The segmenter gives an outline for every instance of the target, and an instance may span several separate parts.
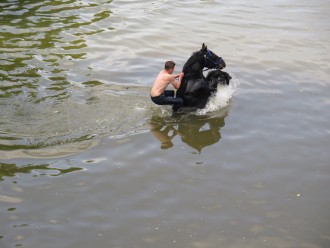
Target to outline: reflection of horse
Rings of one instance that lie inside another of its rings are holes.
[[[187,115],[181,116],[179,120],[174,120],[173,117],[169,117],[153,116],[149,122],[151,131],[154,136],[157,140],[161,142],[161,148],[165,149],[169,148],[173,146],[172,140],[176,135],[180,136],[182,141],[199,152],[205,147],[217,143],[221,138],[220,128],[224,126],[225,124],[224,120],[227,115],[227,111],[223,115],[214,117],[206,116]]]
[[[208,118],[207,116],[196,116],[193,121],[187,120],[183,120],[183,122],[179,124],[178,128],[178,132],[180,135],[183,142],[192,147],[200,152],[204,147],[209,146],[218,142],[221,138],[220,128],[224,126],[225,124],[224,120],[226,115],[219,117]]]
[[[208,49],[203,42],[202,47],[199,51],[193,53],[191,57],[188,59],[183,68],[184,76],[181,83],[180,88],[178,89],[176,97],[182,98],[184,102],[184,106],[200,108],[204,108],[209,98],[212,94],[216,92],[218,84],[226,84],[228,85],[231,78],[227,72],[220,71],[227,66],[223,59]],[[210,69],[217,69],[208,73],[207,78],[203,74],[203,67]]]

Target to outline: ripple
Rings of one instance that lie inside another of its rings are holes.
[[[72,60],[82,60],[86,58],[87,38],[91,35],[108,29],[109,23],[105,25],[101,23],[109,18],[111,14],[110,5],[111,1],[105,1],[98,3],[85,3],[81,1],[70,1],[60,2],[46,1],[30,4],[19,1],[2,2],[1,16],[2,24],[2,30],[0,38],[2,42],[0,49],[6,56],[0,55],[0,61],[4,66],[3,71],[6,76],[4,82],[19,82],[20,86],[28,89],[32,92],[35,92],[34,97],[40,100],[44,100],[43,96],[39,97],[38,92],[44,88],[53,90],[53,85],[58,83],[58,81],[67,82],[68,80],[66,75],[67,69],[66,62]],[[0,96],[11,97],[24,94],[24,90],[14,92],[12,89],[1,87]],[[67,92],[69,89],[60,89]]]
[[[146,97],[148,88],[136,86],[137,87],[108,86],[97,81],[85,82],[86,88],[72,93],[70,98],[64,99],[58,102],[58,95],[55,100],[50,98],[45,102],[38,102],[33,104],[29,102],[19,102],[12,104],[1,105],[4,112],[2,112],[0,139],[0,150],[7,152],[8,155],[3,154],[2,157],[7,158],[30,156],[41,156],[46,157],[61,156],[71,154],[82,151],[93,146],[98,143],[98,140],[107,134],[116,135],[120,135],[141,129],[145,126],[149,115],[147,110],[151,104]],[[52,102],[56,104],[47,103]]]

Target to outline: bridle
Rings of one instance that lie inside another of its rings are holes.
[[[221,61],[221,57],[219,57],[219,61],[217,62],[213,61],[212,57],[212,53],[208,48],[207,53],[208,54],[204,55],[205,60],[205,64],[208,59],[213,65],[220,65]]]
[[[204,56],[205,61],[205,65],[208,59],[213,65],[217,65],[219,66],[221,62],[221,57],[219,57],[219,61],[217,62],[213,61],[212,56],[212,52],[208,49],[207,48],[207,52]],[[197,72],[193,73],[191,73],[184,75],[187,76],[197,74],[199,73]],[[207,68],[202,70],[203,72],[207,71],[211,69],[214,69],[212,68]]]

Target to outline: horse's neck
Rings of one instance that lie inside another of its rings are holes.
[[[196,63],[191,64],[187,64],[183,67],[183,71],[186,76],[201,77],[199,76],[203,75],[202,71],[204,66],[198,61],[194,62]]]
[[[192,54],[192,55],[187,61],[184,66],[183,69],[184,74],[187,76],[201,78],[199,77],[203,77],[203,73],[202,71],[204,67],[204,62],[203,58],[204,58],[201,52],[196,52]]]

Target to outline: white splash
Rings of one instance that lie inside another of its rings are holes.
[[[199,115],[204,115],[207,113],[216,111],[220,109],[224,108],[229,105],[230,101],[232,98],[237,88],[238,84],[237,80],[233,77],[228,86],[223,86],[219,85],[216,94],[210,97],[210,98],[205,108],[198,110],[197,113]]]

